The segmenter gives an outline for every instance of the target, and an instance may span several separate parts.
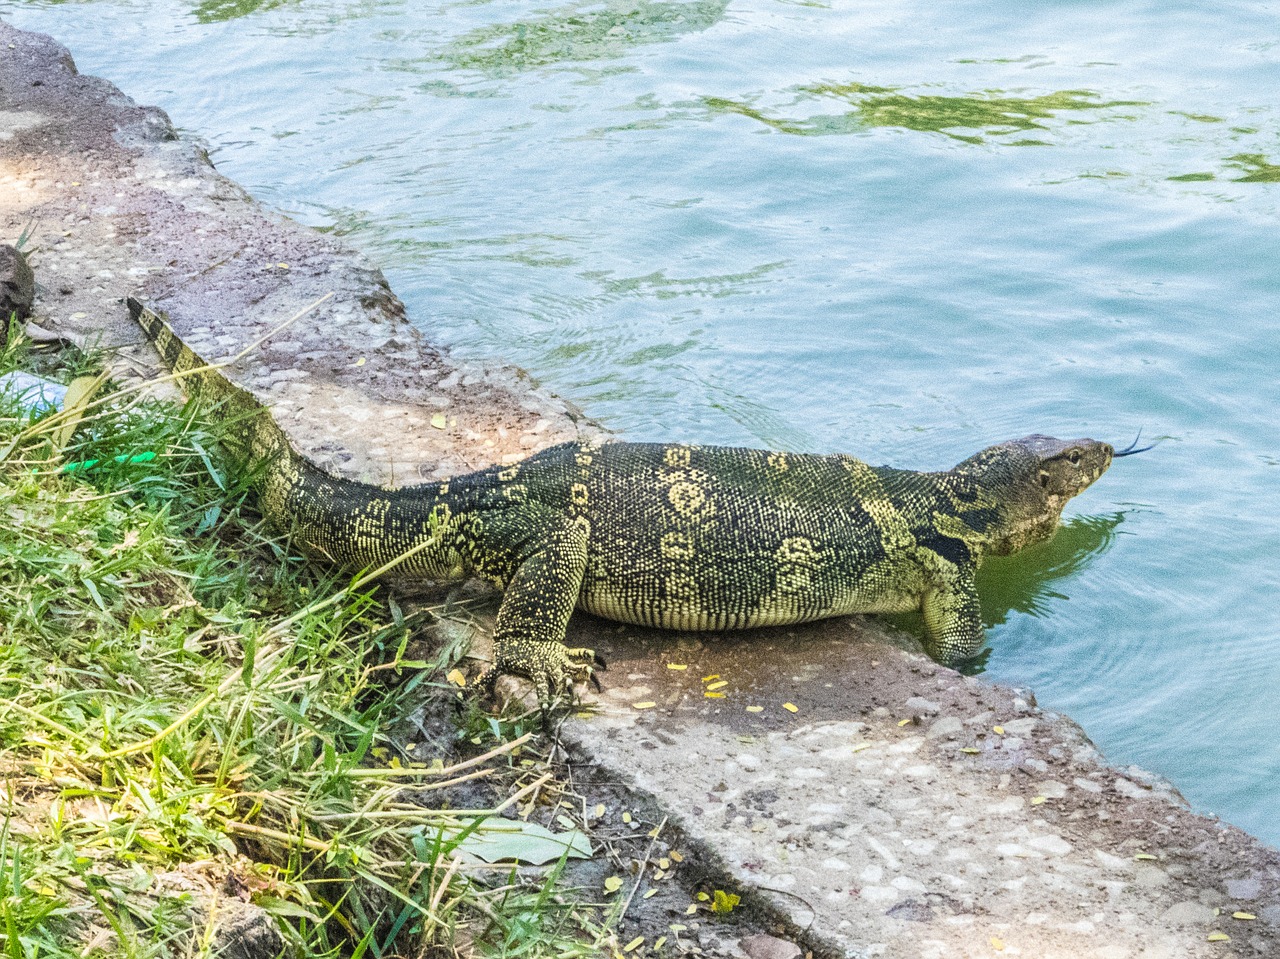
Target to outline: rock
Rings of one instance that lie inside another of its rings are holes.
[[[1139,886],[1149,888],[1155,888],[1163,886],[1169,882],[1169,877],[1167,873],[1157,867],[1144,863],[1136,868],[1134,872],[1134,881]]]
[[[1073,848],[1072,844],[1057,835],[1052,834],[1033,838],[1027,841],[1027,845],[1040,852],[1053,856],[1061,856],[1070,853]]]
[[[1151,794],[1150,789],[1134,783],[1128,779],[1122,777],[1116,779],[1114,785],[1116,792],[1128,798],[1135,799],[1145,799],[1150,798]]]
[[[1003,722],[1003,727],[1008,734],[1019,736],[1026,736],[1035,728],[1039,721],[1035,716],[1029,717]]]
[[[276,924],[269,914],[257,906],[235,900],[223,900],[218,903],[215,926],[216,954],[227,959],[271,959],[281,955],[285,947],[285,942]]]
[[[24,321],[30,314],[35,292],[34,276],[23,254],[10,244],[0,244],[0,346],[7,342],[8,326],[11,314]]]
[[[1225,885],[1228,897],[1237,900],[1252,900],[1258,898],[1262,890],[1262,884],[1257,878],[1229,879]]]
[[[1038,794],[1048,799],[1052,799],[1056,800],[1063,799],[1068,795],[1068,787],[1064,784],[1058,781],[1052,780],[1047,780],[1038,784],[1036,788]]]
[[[919,696],[915,696],[908,699],[904,704],[907,710],[911,712],[929,715],[934,715],[941,711],[938,704]]]
[[[1188,900],[1176,903],[1164,912],[1161,917],[1162,921],[1176,925],[1203,925],[1211,922],[1214,918],[1214,910],[1210,907],[1199,902]]]
[[[945,717],[933,723],[925,734],[927,739],[932,739],[957,736],[964,731],[964,724],[956,717]]]
[[[803,951],[793,943],[765,934],[758,934],[741,939],[740,948],[752,959],[799,959]]]

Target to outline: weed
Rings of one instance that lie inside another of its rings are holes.
[[[222,467],[218,429],[191,406],[178,410],[94,374],[92,358],[63,358],[59,375],[74,380],[64,411],[30,414],[13,395],[0,392],[0,801],[0,945],[9,957],[214,955],[239,904],[250,899],[275,921],[262,940],[305,956],[449,955],[460,941],[482,955],[582,955],[583,918],[551,894],[555,877],[533,885],[463,857],[458,846],[503,810],[536,792],[547,776],[515,760],[531,739],[528,730],[469,713],[467,739],[485,737],[486,755],[451,764],[408,762],[388,734],[428,695],[441,695],[450,659],[425,664],[404,658],[413,620],[364,576],[348,580],[306,564],[253,513],[247,481]],[[494,809],[430,809],[420,798],[496,769],[508,770],[513,794]],[[0,357],[0,374],[32,362],[29,346],[16,334]]]

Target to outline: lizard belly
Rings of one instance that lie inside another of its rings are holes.
[[[708,566],[680,560],[652,564],[625,572],[609,563],[591,562],[577,604],[580,609],[613,621],[658,628],[694,631],[741,629],[794,624],[847,614],[904,612],[919,609],[925,586],[919,571],[901,562],[878,562],[865,569],[820,569],[793,559],[789,562],[735,563],[729,560]]]

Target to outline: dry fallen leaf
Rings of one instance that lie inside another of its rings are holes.
[[[1239,920],[1256,920],[1256,915],[1251,913],[1240,911],[1232,913],[1232,918]]]
[[[728,685],[727,681],[722,680],[717,682],[712,683],[706,687],[706,691],[712,691],[720,689]]]
[[[1003,951],[1005,947],[1005,942],[1000,938],[994,936],[990,938],[990,943],[993,949],[997,951]]]
[[[794,713],[798,713],[798,707],[790,702],[784,702],[782,705],[784,709],[790,712]]]
[[[604,889],[606,894],[611,894],[619,890],[624,882],[620,876],[609,876],[604,881]]]
[[[652,708],[656,707],[656,702],[650,701],[633,703],[633,708],[640,710]]]
[[[434,428],[443,430],[447,426],[445,415],[437,413],[432,415],[430,421],[430,425]]]
[[[712,912],[719,914],[729,914],[741,901],[740,896],[736,894],[726,892],[717,888],[714,892],[714,900],[712,906]]]
[[[682,671],[688,668],[686,664],[667,663],[667,668],[670,670],[680,670]]]
[[[1220,931],[1216,931],[1208,935],[1207,941],[1212,942],[1227,942],[1231,941],[1230,936]]]
[[[762,712],[764,708],[763,706],[755,705],[751,705],[746,707],[746,712],[757,713]]]

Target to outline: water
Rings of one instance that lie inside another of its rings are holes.
[[[1280,674],[1280,469],[1276,319],[1280,298],[1280,128],[1276,105],[1280,25],[1266,3],[878,3],[693,0],[530,5],[526,2],[101,0],[72,4],[0,0],[0,11],[17,25],[51,32],[70,46],[82,70],[109,77],[140,102],[162,104],[182,128],[207,140],[218,168],[288,215],[343,236],[381,264],[423,331],[464,355],[513,360],[625,436],[848,452],[900,466],[943,468],[995,440],[1037,431],[1126,442],[1142,427],[1158,448],[1118,465],[1072,506],[1067,528],[1049,545],[983,569],[989,677],[1035,688],[1042,703],[1074,715],[1116,763],[1135,762],[1170,777],[1195,804],[1280,844],[1280,738],[1274,735]]]

